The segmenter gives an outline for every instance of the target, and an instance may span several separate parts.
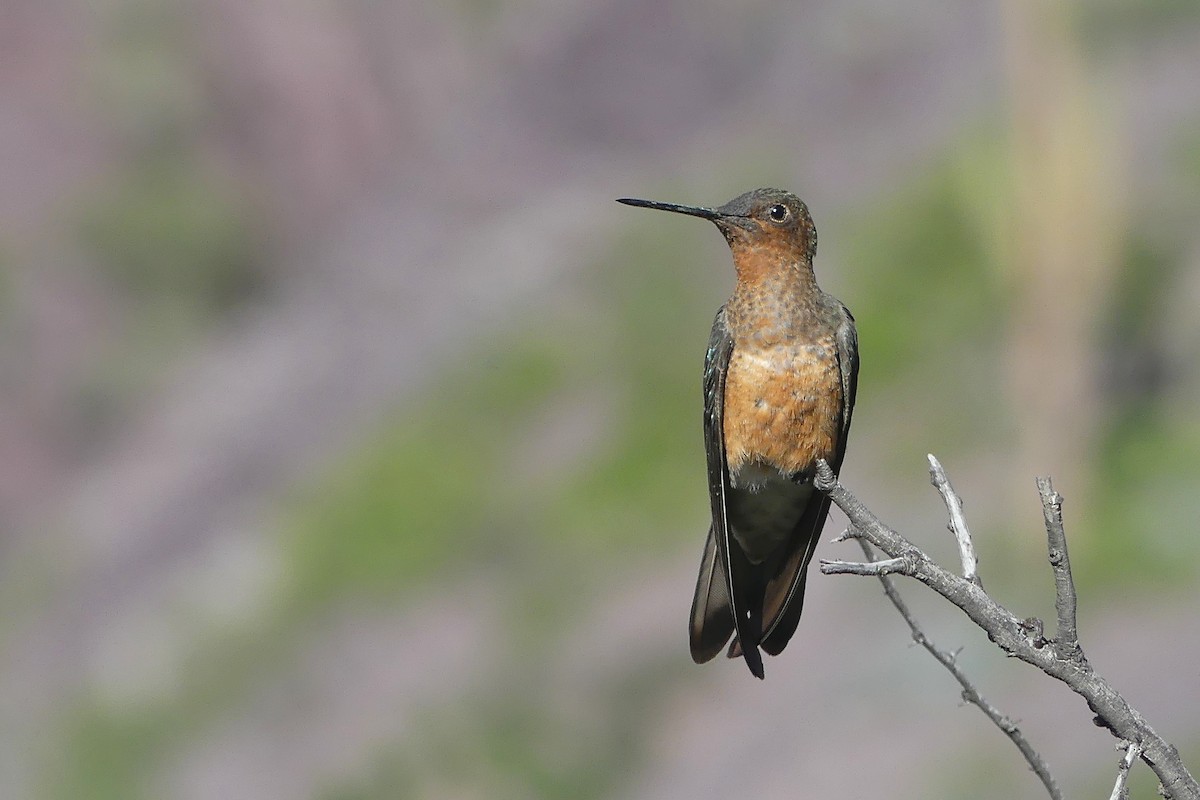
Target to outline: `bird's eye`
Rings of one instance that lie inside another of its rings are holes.
[[[789,217],[789,209],[784,205],[780,204],[772,205],[768,210],[768,214],[771,220],[777,223],[782,223]]]

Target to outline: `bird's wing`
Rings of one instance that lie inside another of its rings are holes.
[[[836,473],[840,468],[845,452],[849,429],[856,398],[859,368],[858,338],[853,316],[845,306],[839,304],[843,319],[837,330],[838,359],[843,391],[842,414],[839,439],[835,455],[835,462],[830,465]]]
[[[812,488],[812,495],[789,540],[790,546],[773,578],[767,582],[763,618],[767,621],[760,647],[771,655],[779,655],[794,633],[802,611],[807,570],[829,510],[830,502],[827,496]],[[838,303],[842,318],[836,333],[838,361],[842,387],[842,403],[838,438],[830,467],[837,473],[843,461],[856,394],[859,364],[857,336],[853,318],[848,310]]]
[[[731,540],[727,506],[730,482],[726,458],[723,419],[725,379],[734,344],[721,308],[715,318],[706,355],[704,371],[704,430],[712,520],[691,612],[690,641],[692,657],[698,664],[710,660],[719,652],[736,628],[740,637],[756,642],[759,637],[745,629],[749,622],[744,613],[740,613],[732,580],[733,570],[731,559],[739,557]],[[753,673],[762,677],[761,657],[755,648],[750,648],[745,660]]]

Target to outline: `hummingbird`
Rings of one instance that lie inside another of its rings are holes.
[[[843,461],[856,396],[859,365],[857,335],[853,317],[841,302],[818,287],[813,268],[818,237],[807,205],[791,192],[763,187],[746,193],[715,209],[631,198],[618,199],[623,204],[695,216],[712,221],[730,246],[736,277],[733,293],[715,316],[705,357],[703,375],[703,427],[712,518],[690,615],[690,651],[696,664],[711,661],[732,637],[728,657],[742,657],[753,675],[764,678],[762,651],[778,656],[794,634],[802,611],[806,574],[831,503],[813,484],[817,461],[824,459],[837,474]]]

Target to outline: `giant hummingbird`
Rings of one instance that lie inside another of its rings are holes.
[[[731,249],[737,279],[731,298],[716,312],[703,369],[703,424],[712,520],[702,560],[690,617],[690,655],[699,664],[713,659],[733,636],[728,655],[743,658],[754,676],[764,677],[761,650],[778,656],[795,632],[802,611],[806,572],[829,510],[829,499],[813,486],[816,463],[823,458],[837,474],[842,464],[855,400],[859,363],[855,320],[842,303],[819,288],[812,268],[818,238],[807,206],[794,194],[777,189],[758,189],[741,195],[716,209],[626,198],[620,203],[701,217],[715,223]]]

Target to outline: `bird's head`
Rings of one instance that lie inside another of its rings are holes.
[[[817,240],[815,228],[806,204],[792,193],[780,189],[764,188],[747,192],[716,208],[689,206],[631,198],[622,198],[617,201],[628,205],[667,211],[701,217],[711,221],[721,230],[736,258],[749,252],[768,251],[790,258],[801,259],[810,264],[815,255]]]

